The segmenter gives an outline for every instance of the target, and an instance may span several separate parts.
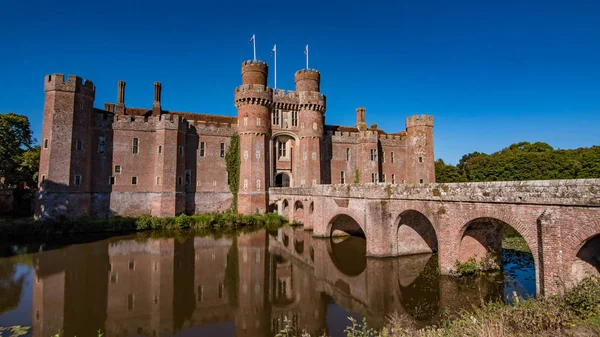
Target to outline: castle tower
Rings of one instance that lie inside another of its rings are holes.
[[[37,198],[36,217],[45,216],[52,217],[59,214],[67,214],[72,217],[87,215],[90,207],[91,165],[92,141],[91,135],[93,104],[95,97],[95,85],[87,79],[84,83],[80,77],[69,75],[66,81],[63,74],[52,74],[45,77],[44,87],[45,95],[39,177],[40,191],[45,197]]]
[[[266,211],[268,201],[267,192],[270,185],[268,169],[269,147],[269,140],[271,132],[270,118],[273,99],[273,90],[267,87],[268,65],[261,61],[245,61],[242,65],[242,85],[234,90],[235,105],[238,110],[238,130],[240,138],[240,153],[241,157],[239,191],[238,198],[238,212],[245,214],[251,214],[257,211],[262,213]]]
[[[407,117],[406,121],[407,141],[406,161],[407,183],[419,184],[420,183],[435,183],[434,153],[433,136],[433,117],[426,115]]]
[[[300,182],[299,186],[310,186],[321,183],[321,141],[323,134],[324,115],[326,107],[326,97],[320,93],[320,73],[316,70],[303,69],[296,72],[295,75],[296,91],[299,97],[299,115],[300,129],[299,133],[300,141],[300,170],[299,174]]]

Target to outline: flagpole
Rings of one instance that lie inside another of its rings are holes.
[[[256,61],[256,39],[254,33],[253,36],[253,41],[254,57],[254,61]]]
[[[277,85],[277,80],[276,82],[277,77],[277,73],[276,71],[277,67],[276,56],[277,51],[276,50],[276,44],[275,44],[273,49],[274,57],[274,89],[276,89]]]
[[[308,47],[308,43],[306,46],[306,69],[309,69],[309,57],[308,53],[309,53]]]

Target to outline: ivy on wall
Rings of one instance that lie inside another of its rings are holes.
[[[225,156],[226,164],[226,168],[228,176],[229,188],[233,196],[231,207],[231,211],[237,212],[238,206],[238,193],[239,189],[240,169],[240,165],[241,161],[240,156],[240,141],[239,134],[235,133],[231,138],[230,145]]]

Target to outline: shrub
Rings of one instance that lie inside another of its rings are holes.
[[[185,229],[190,228],[193,220],[192,217],[189,216],[185,214],[181,214],[175,218],[174,223],[176,228],[181,229]]]
[[[140,216],[135,220],[136,229],[139,230],[145,230],[151,227],[152,223],[152,216],[147,214],[144,214]]]
[[[455,266],[457,274],[461,276],[468,276],[477,274],[480,270],[479,265],[476,260],[475,257],[472,257],[467,260],[467,262],[462,263],[457,260],[455,263]]]

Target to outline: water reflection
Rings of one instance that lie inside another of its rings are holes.
[[[218,239],[207,237],[136,240],[135,236],[121,237],[41,252],[33,255],[33,286],[26,288],[7,259],[0,259],[0,290],[15,295],[2,298],[3,311],[14,309],[22,292],[32,292],[33,304],[30,314],[33,336],[46,337],[62,330],[65,336],[92,336],[99,328],[111,337],[176,335],[273,336],[284,326],[284,316],[293,327],[319,335],[323,332],[333,336],[342,336],[348,315],[365,318],[375,328],[383,327],[386,314],[396,311],[417,328],[436,322],[446,309],[457,310],[479,304],[483,300],[502,299],[504,289],[502,275],[462,280],[440,277],[436,255],[429,254],[390,259],[369,259],[365,257],[366,244],[363,238],[313,239],[310,232],[291,228],[284,228],[270,235],[264,231]]]

